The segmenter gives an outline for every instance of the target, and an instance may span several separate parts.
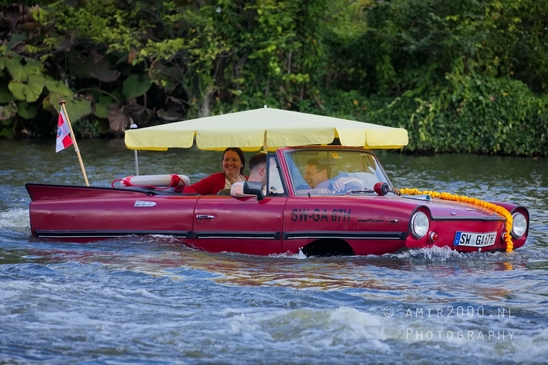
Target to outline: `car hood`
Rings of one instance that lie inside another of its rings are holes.
[[[403,204],[415,206],[426,206],[430,211],[433,219],[441,219],[445,218],[456,219],[463,218],[500,219],[504,219],[502,216],[493,210],[483,206],[475,204],[463,202],[445,200],[441,199],[433,198],[427,195],[407,196],[406,195],[399,197],[395,197],[392,199],[400,199]]]

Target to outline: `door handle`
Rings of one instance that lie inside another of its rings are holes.
[[[212,215],[207,215],[199,214],[195,217],[198,219],[214,219],[214,216]]]

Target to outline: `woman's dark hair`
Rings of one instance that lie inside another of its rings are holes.
[[[243,175],[245,164],[245,157],[243,152],[240,148],[236,147],[229,147],[227,148],[226,148],[222,155],[222,163],[224,160],[224,158],[227,151],[233,151],[237,153],[242,163],[242,167],[239,173]]]

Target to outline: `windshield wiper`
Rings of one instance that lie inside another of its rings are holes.
[[[372,189],[365,188],[362,188],[358,189],[354,189],[350,190],[344,194],[346,195],[358,193],[374,193],[376,192]]]

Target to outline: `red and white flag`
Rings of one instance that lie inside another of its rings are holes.
[[[59,114],[58,121],[57,135],[56,144],[56,153],[64,149],[69,146],[73,143],[70,135],[68,122],[65,117],[62,109]]]

